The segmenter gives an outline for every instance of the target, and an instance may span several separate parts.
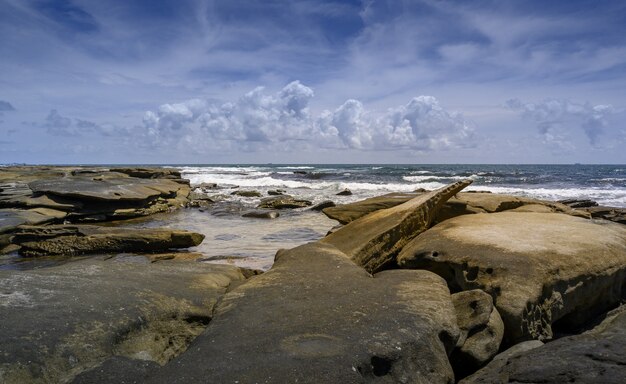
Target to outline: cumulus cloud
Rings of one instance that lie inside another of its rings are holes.
[[[556,141],[557,137],[557,132],[567,131],[572,127],[578,127],[583,131],[592,146],[596,146],[600,137],[603,133],[608,124],[608,118],[617,111],[610,105],[594,105],[588,102],[584,103],[578,103],[570,100],[554,99],[547,99],[538,103],[529,103],[523,102],[518,99],[512,99],[507,101],[507,106],[513,110],[519,111],[524,118],[534,122],[542,135],[549,141]]]
[[[433,96],[417,96],[405,104],[380,113],[368,110],[359,100],[349,99],[334,110],[325,110],[318,114],[311,114],[310,103],[314,96],[314,91],[298,81],[294,81],[275,94],[268,94],[262,86],[249,92],[236,101],[217,105],[197,99],[193,99],[179,103],[162,105],[155,111],[146,111],[143,121],[144,129],[153,140],[170,144],[175,141],[193,142],[204,141],[228,141],[242,147],[249,147],[253,142],[266,145],[290,141],[303,143],[320,148],[342,148],[364,150],[410,149],[424,151],[472,146],[473,129],[461,114],[445,110]]]
[[[63,116],[55,109],[53,109],[48,114],[43,125],[49,134],[54,136],[75,137],[93,133],[105,136],[123,135],[129,132],[125,129],[111,124],[98,124],[91,121],[79,119],[75,118],[75,119]]]

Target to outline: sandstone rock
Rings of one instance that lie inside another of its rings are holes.
[[[591,207],[582,209],[582,211],[587,212],[594,218],[599,218],[615,222],[622,224],[626,224],[626,208],[619,208],[611,207],[599,206],[597,207]]]
[[[204,330],[211,318],[214,305],[230,284],[245,279],[237,267],[199,263],[167,263],[143,264],[128,262],[105,261],[92,258],[57,266],[26,271],[0,270],[0,370],[3,384],[68,382],[77,374],[105,363],[100,370],[107,369],[107,360],[116,356],[128,357],[125,365],[113,364],[104,381],[90,380],[81,382],[116,382],[115,377],[131,376],[132,367],[146,366],[142,359],[152,361],[151,368],[164,363],[186,349],[195,336]]]
[[[344,189],[344,190],[336,194],[338,196],[349,196],[353,194],[349,189]]]
[[[127,177],[118,177],[114,174],[105,174],[97,178],[50,179],[39,180],[30,182],[29,187],[33,192],[78,199],[106,201],[143,201],[163,195],[168,196],[174,196],[180,187],[180,185],[170,180],[160,179],[142,179]]]
[[[347,255],[359,265],[371,272],[377,271],[386,265],[394,261],[396,255],[402,247],[421,232],[428,228],[439,208],[451,197],[470,184],[472,180],[466,180],[455,183],[432,192],[424,194],[392,208],[377,211],[353,221],[321,240],[321,242],[333,245]]]
[[[181,174],[179,170],[173,169],[162,168],[111,168],[110,171],[115,172],[122,173],[136,178],[153,179],[181,179]]]
[[[498,352],[504,333],[504,325],[494,305],[490,295],[481,290],[471,290],[457,293],[451,296],[453,301],[461,334],[457,346],[450,359],[455,371],[457,378],[464,377],[473,372],[493,358]]]
[[[274,219],[280,216],[279,212],[275,211],[253,211],[242,214],[242,217],[254,218],[267,219]]]
[[[588,332],[578,335],[562,338],[544,345],[523,346],[523,348],[513,347],[512,352],[506,351],[497,357],[484,368],[461,382],[465,384],[476,383],[540,383],[555,384],[575,382],[580,383],[593,383],[620,384],[626,382],[626,323],[626,305],[610,314],[599,326]]]
[[[231,193],[231,195],[235,195],[243,197],[260,197],[262,196],[260,192],[256,191],[248,191],[238,190],[236,191]]]
[[[335,205],[336,204],[332,201],[328,200],[317,204],[309,209],[316,211],[321,211],[326,208],[334,207]]]
[[[560,200],[557,202],[568,206],[571,208],[582,208],[598,206],[598,203],[595,201],[587,199],[568,199],[564,200]]]
[[[263,209],[287,209],[302,208],[307,207],[312,205],[312,202],[307,200],[296,199],[291,196],[285,195],[262,199],[261,203],[256,207]]]
[[[330,218],[338,221],[342,224],[346,224],[361,217],[378,210],[390,208],[406,202],[421,194],[413,193],[391,193],[384,195],[367,199],[358,202],[347,204],[341,204],[336,206],[323,209],[323,213]]]
[[[446,356],[456,344],[458,334],[453,307],[445,282],[436,275],[426,271],[384,271],[372,277],[332,246],[318,243],[312,243],[279,253],[272,269],[227,293],[216,309],[215,316],[204,333],[195,340],[191,348],[158,371],[152,373],[144,382],[190,383],[197,382],[226,383],[292,383],[422,382],[427,383],[452,383],[453,375]]]
[[[179,230],[159,229],[146,229],[111,227],[103,227],[84,225],[49,225],[51,226],[39,227],[21,226],[13,236],[12,243],[21,246],[20,253],[28,256],[51,255],[64,255],[68,256],[83,254],[131,252],[142,252],[146,253],[164,251],[171,249],[192,247],[200,244],[204,238],[202,234]]]
[[[437,273],[446,279],[452,290],[482,289],[491,295],[505,325],[505,339],[508,344],[530,339],[550,339],[553,333],[551,325],[558,320],[561,327],[573,327],[583,323],[599,312],[619,302],[625,289],[626,269],[626,228],[620,225],[603,221],[597,222],[561,214],[503,212],[461,216],[443,222],[423,233],[403,248],[397,259],[399,266],[407,268],[423,268]]]
[[[285,190],[279,189],[275,190],[270,190],[266,193],[268,193],[268,195],[275,196],[283,195],[285,194]]]

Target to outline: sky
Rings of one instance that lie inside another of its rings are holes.
[[[619,0],[522,1],[378,0],[245,0],[0,0],[0,163],[61,164],[358,163],[626,163],[626,2]]]

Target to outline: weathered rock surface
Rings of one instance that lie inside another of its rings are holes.
[[[234,195],[244,197],[260,197],[262,196],[260,192],[252,190],[238,190],[231,193],[231,195]]]
[[[280,251],[272,269],[229,292],[217,306],[214,319],[187,351],[147,378],[144,382],[191,383],[199,382],[224,383],[343,383],[388,382],[452,383],[454,379],[447,356],[457,342],[458,332],[453,306],[444,280],[428,271],[387,271],[371,276],[331,245],[312,243],[286,251]]]
[[[275,211],[253,211],[242,214],[242,217],[254,218],[269,219],[274,219],[280,216],[279,212]]]
[[[378,210],[390,208],[406,202],[423,193],[391,193],[367,199],[358,202],[347,204],[341,204],[336,206],[323,209],[323,213],[330,218],[338,221],[342,224],[346,224],[361,217]]]
[[[461,192],[450,198],[441,208],[433,221],[437,223],[460,215],[478,213],[491,213],[517,209],[522,210],[526,207],[531,207],[525,210],[547,212],[554,212],[565,213],[576,216],[589,217],[586,212],[574,210],[563,204],[515,196],[480,192]],[[335,207],[324,209],[323,212],[330,218],[345,224],[350,222],[377,210],[389,208],[402,204],[417,196],[424,194],[426,192],[415,192],[411,193],[392,193],[348,204],[342,204]]]
[[[12,237],[11,243],[21,246],[19,253],[27,256],[50,255],[64,255],[68,256],[84,254],[130,252],[157,252],[172,249],[193,247],[200,244],[204,238],[202,234],[180,230],[160,229],[146,229],[92,226],[88,225],[52,225],[43,227],[35,226],[20,226]]]
[[[190,191],[188,181],[181,179],[179,171],[164,169],[119,169],[115,172],[103,168],[49,167],[5,167],[0,170],[0,207],[19,209],[40,208],[48,208],[66,212],[66,219],[73,222],[86,221],[100,221],[131,218],[171,210],[185,205]]]
[[[587,212],[594,218],[599,218],[615,222],[622,224],[626,224],[626,208],[607,207],[603,206],[598,206],[596,207],[592,207],[581,209],[582,211]]]
[[[626,274],[626,229],[621,225],[604,221],[593,221],[561,214],[546,213],[503,212],[461,216],[443,222],[423,233],[405,246],[398,256],[398,265],[407,268],[421,268],[433,271],[445,278],[452,290],[482,289],[491,295],[505,325],[505,339],[510,344],[529,339],[549,339],[553,336],[552,324],[558,321],[561,327],[573,327],[581,324],[600,312],[618,303],[624,297]]]
[[[319,203],[310,208],[311,210],[318,211],[322,211],[323,209],[333,207],[337,205],[332,201],[328,200]]]
[[[278,196],[262,199],[260,204],[256,207],[263,209],[289,209],[302,208],[307,207],[312,205],[312,202],[307,200],[297,199],[291,196],[287,195],[280,195]]]
[[[490,295],[481,290],[471,290],[453,294],[452,299],[455,309],[458,323],[461,333],[456,349],[450,357],[457,377],[463,377],[475,371],[494,357],[498,352],[504,333],[504,325]]]
[[[347,188],[342,191],[336,194],[338,196],[351,196],[353,193]]]
[[[106,261],[91,258],[55,267],[24,271],[0,271],[0,381],[7,384],[68,382],[77,374],[98,366],[114,356],[126,356],[124,370],[120,373],[120,364],[107,364],[114,367],[102,381],[81,381],[86,382],[114,382],[112,378],[140,370],[147,360],[163,364],[184,350],[194,337],[203,330],[212,316],[214,305],[231,283],[245,280],[239,269],[231,266],[196,263],[174,263],[162,262],[154,264]]]
[[[626,306],[623,306],[607,317],[605,321],[591,331],[578,335],[562,338],[544,345],[535,345],[521,348],[517,345],[498,356],[484,368],[461,382],[465,384],[476,383],[539,383],[556,384],[573,382],[577,383],[620,384],[626,382]]]
[[[451,197],[470,184],[472,180],[464,180],[419,196],[392,208],[377,211],[353,221],[336,231],[326,236],[321,242],[333,245],[347,255],[359,265],[371,272],[377,271],[386,265],[393,262],[397,253],[413,238],[429,227],[439,208]]]

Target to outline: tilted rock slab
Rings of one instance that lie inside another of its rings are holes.
[[[620,301],[626,288],[626,227],[605,221],[593,221],[561,214],[544,213],[504,212],[461,216],[436,225],[407,244],[397,257],[400,267],[428,269],[444,277],[453,290],[482,289],[490,294],[505,324],[505,339],[509,344],[528,339],[550,339],[552,335],[552,324],[558,320],[565,326],[572,327],[583,323],[595,315]]]
[[[180,248],[186,248],[198,245],[203,241],[204,235],[197,233],[181,230],[161,229],[147,229],[93,226],[89,225],[52,225],[43,227],[35,226],[21,226],[11,239],[12,243],[20,246],[20,254],[31,256],[50,255],[75,255],[101,253],[134,252],[154,252]]]
[[[449,292],[444,280],[429,271],[392,270],[379,273],[373,277],[331,245],[317,243],[308,244],[286,251],[280,251],[272,269],[227,293],[216,308],[215,316],[205,332],[198,337],[188,350],[145,380],[150,383],[351,383],[376,382],[453,383],[454,378],[447,356],[456,343],[459,332]]]
[[[460,382],[464,384],[483,383],[487,384],[522,383],[544,383],[549,384],[576,383],[621,384],[626,382],[626,306],[622,306],[609,315],[600,325],[588,332],[578,335],[562,338],[538,347],[512,354],[505,351],[502,355],[506,354],[511,355],[501,358],[497,357],[484,368]],[[517,345],[512,348],[516,349]]]
[[[371,272],[377,271],[394,260],[395,256],[403,246],[420,233],[429,227],[437,212],[446,201],[467,186],[471,184],[472,180],[463,180],[437,190],[423,194],[395,207],[377,211],[353,221],[322,239],[322,243],[331,244],[347,255],[359,265]]]
[[[148,359],[154,367],[164,363],[185,349],[190,341],[202,331],[211,318],[214,305],[231,283],[246,280],[240,270],[233,266],[161,261],[157,263],[120,262],[90,258],[53,267],[24,271],[0,270],[0,370],[0,382],[7,384],[38,383],[65,383],[76,375],[105,363],[114,356],[125,356],[131,359],[122,372],[105,376],[103,381],[85,380],[89,383],[121,383],[130,376],[132,366],[142,367]]]

